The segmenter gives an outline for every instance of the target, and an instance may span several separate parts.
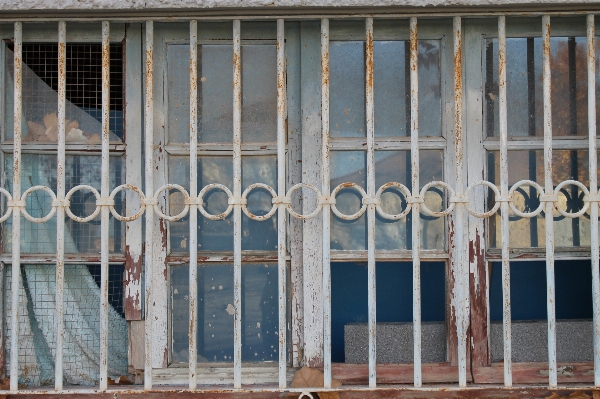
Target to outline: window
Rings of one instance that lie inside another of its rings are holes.
[[[594,16],[378,16],[370,17],[165,21],[25,23],[6,25],[0,50],[2,95],[2,251],[6,362],[11,387],[97,385],[101,391],[122,380],[144,385],[233,386],[268,384],[267,392],[287,391],[294,372],[302,365],[323,369],[325,391],[336,377],[344,384],[394,384],[453,383],[458,391],[469,384],[527,384],[590,383],[594,365],[594,311],[600,304],[592,289],[598,285],[596,90]],[[559,375],[559,367],[570,367],[572,375]]]

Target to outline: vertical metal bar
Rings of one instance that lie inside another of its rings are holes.
[[[455,228],[456,256],[457,277],[460,279],[457,285],[456,298],[458,350],[459,385],[465,388],[467,381],[466,377],[467,357],[468,304],[468,275],[466,259],[464,251],[464,241],[465,223],[467,219],[465,215],[465,207],[463,203],[457,202],[455,208],[456,223]],[[461,17],[453,17],[454,43],[454,87],[455,109],[454,127],[455,133],[456,184],[455,188],[456,192],[461,194],[464,192],[463,177],[463,132],[462,113],[463,99],[462,54],[462,36]]]
[[[197,349],[198,310],[197,306],[198,300],[197,255],[197,235],[198,231],[197,222],[197,196],[198,192],[197,181],[197,105],[198,97],[197,76],[198,70],[197,55],[197,21],[190,21],[190,68],[189,72],[190,86],[190,150],[189,158],[190,170],[190,205],[189,216],[190,252],[189,277],[189,380],[189,389],[196,389],[197,385]]]
[[[418,104],[418,26],[416,17],[410,17],[410,112],[411,156],[411,174],[412,194],[414,198],[420,196],[419,165],[419,145]],[[420,206],[418,202],[412,202],[412,236],[413,288],[413,329],[414,351],[414,387],[422,387],[421,346],[421,292],[420,269]]]
[[[144,143],[145,169],[145,195],[147,199],[154,198],[153,180],[154,178],[153,151],[153,133],[154,129],[153,120],[154,113],[153,82],[153,74],[154,70],[153,57],[153,21],[147,21],[146,26],[145,49],[146,53],[145,63],[146,67],[145,94],[145,120]],[[153,308],[151,299],[152,291],[151,283],[152,275],[153,234],[154,218],[154,211],[149,202],[145,214],[146,218],[145,245],[145,313],[145,364],[144,387],[146,391],[152,389],[152,320]]]
[[[18,377],[19,318],[20,266],[20,228],[21,212],[19,207],[13,207],[12,226],[12,266],[11,289],[11,324],[10,369],[10,391],[18,391]],[[14,124],[13,181],[13,200],[16,203],[21,201],[21,137],[22,109],[22,23],[17,21],[14,25]]]
[[[512,386],[511,329],[510,275],[509,250],[509,215],[508,202],[504,199],[508,199],[508,176],[507,127],[506,54],[506,20],[505,16],[499,16],[498,21],[498,64],[499,108],[500,152],[500,189],[503,200],[501,203],[501,226],[502,248],[502,282],[503,304],[503,328],[504,350],[504,383],[507,388]]]
[[[286,140],[285,122],[287,113],[286,106],[285,73],[285,28],[283,19],[277,19],[277,130],[278,194],[281,200],[286,194],[286,154],[285,150]],[[286,319],[287,301],[286,286],[287,282],[286,263],[286,205],[279,201],[277,217],[278,227],[278,262],[279,328],[279,388],[286,388],[286,365],[287,357],[286,336]]]
[[[65,216],[65,207],[59,206],[56,211],[57,244],[56,251],[56,270],[55,313],[56,342],[55,365],[55,388],[58,392],[63,389],[63,352],[64,322],[63,318],[64,310],[64,238]],[[66,70],[66,23],[61,20],[58,24],[58,129],[57,168],[57,191],[56,195],[58,201],[64,200],[65,196],[65,144],[66,140],[65,121]]]
[[[589,142],[589,160],[590,194],[598,196],[597,153],[596,108],[596,71],[595,64],[596,60],[595,51],[595,19],[593,14],[587,15],[587,64],[588,86],[588,120]],[[593,200],[590,204],[591,248],[592,282],[593,296],[594,350],[594,383],[596,387],[600,387],[600,269],[600,253],[598,231],[598,202]]]
[[[322,137],[321,168],[322,191],[322,195],[328,198],[330,197],[330,175],[329,160],[330,156],[329,119],[329,19],[323,18],[321,22],[321,102]],[[324,380],[324,388],[331,388],[332,381],[331,368],[331,281],[330,258],[330,215],[331,209],[330,204],[323,204],[322,214],[323,222],[323,310]]]
[[[101,207],[101,285],[100,308],[100,390],[105,391],[108,386],[107,374],[108,366],[108,305],[109,245],[109,220],[110,210],[108,206]],[[109,157],[109,123],[110,101],[110,23],[104,20],[102,23],[102,137],[101,182],[101,197],[106,198],[110,196],[109,178],[110,174]]]
[[[241,51],[240,35],[241,33],[240,20],[234,20],[233,23],[233,178],[234,190],[233,194],[235,199],[234,212],[234,307],[235,311],[234,322],[234,388],[241,388],[241,366],[242,326],[241,322],[242,314],[241,299],[242,294],[241,245],[242,224],[241,209],[242,180],[241,159],[241,140],[242,136],[241,115],[242,100],[241,95],[242,84]]]
[[[374,53],[373,42],[373,18],[368,17],[366,21],[365,57],[366,63],[365,69],[366,73],[366,87],[365,91],[366,97],[366,123],[367,145],[367,197],[371,199],[367,206],[368,240],[367,248],[368,250],[368,320],[369,342],[368,354],[369,368],[369,387],[373,388],[376,387],[376,270],[375,247],[375,203],[371,201],[375,199],[376,193],[375,183],[374,124],[374,61],[373,57]]]
[[[554,203],[546,200],[545,205],[546,239],[546,267],[548,334],[549,386],[552,388],[557,386],[556,349],[556,337],[555,298],[554,265],[554,240],[553,211]],[[543,116],[544,126],[544,163],[545,193],[546,197],[554,195],[552,168],[552,125],[551,102],[551,67],[550,18],[549,14],[542,17],[543,33],[543,96],[544,112]]]

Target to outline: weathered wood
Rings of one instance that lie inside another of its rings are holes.
[[[320,43],[320,26],[318,22],[302,21],[301,26],[301,92],[302,114],[302,178],[304,183],[309,183],[316,187],[321,187],[321,130]],[[322,214],[304,222],[303,252],[304,318],[304,365],[312,367],[321,366],[323,362],[323,349],[322,280]],[[309,214],[314,210],[317,204],[315,196],[306,196],[308,190],[304,190],[302,203],[304,214]]]
[[[548,382],[548,363],[512,363],[513,384],[542,384],[546,385]],[[594,367],[593,362],[561,363],[559,362],[557,366],[558,381],[560,384],[571,383],[593,383],[594,379]],[[503,363],[495,363],[488,367],[473,367],[473,377],[476,384],[498,384],[503,383]]]
[[[229,388],[233,386],[233,377],[234,373],[231,365],[219,365],[211,366],[207,364],[201,365],[199,364],[197,368],[197,380],[204,386],[219,385],[225,386]],[[277,384],[278,380],[278,368],[271,365],[267,366],[255,366],[245,365],[242,368],[242,378],[244,385],[267,384]],[[158,369],[153,371],[153,380],[155,385],[187,385],[188,381],[188,372],[186,367],[172,367],[167,369]],[[296,369],[288,368],[286,377],[288,384],[292,381]]]
[[[127,149],[125,158],[126,168],[126,184],[138,185],[142,180],[142,160],[140,150],[142,146],[141,138],[142,114],[142,108],[141,49],[142,45],[141,24],[128,24],[125,47],[126,54],[125,95],[125,140],[127,144]],[[126,224],[126,236],[124,290],[124,310],[126,320],[142,320],[142,288],[141,284],[142,268],[142,217]],[[138,195],[130,190],[126,190],[126,215],[134,215],[140,207],[140,199]]]
[[[144,370],[144,345],[145,327],[145,323],[141,320],[135,320],[129,322],[129,363],[134,369],[139,370]]]
[[[154,368],[166,368],[168,364],[169,333],[168,328],[168,270],[166,260],[168,249],[168,221],[154,216],[152,266],[152,275],[145,278],[150,278],[152,290],[152,314],[154,318],[152,326],[153,340],[152,363]],[[163,43],[164,38],[169,36],[168,27],[159,25],[155,28],[154,43],[154,134],[153,156],[155,170],[153,184],[156,189],[167,184],[167,161],[164,147],[166,140],[166,112],[168,108],[166,91],[166,47]],[[163,214],[168,212],[166,194],[164,190],[158,198],[158,204]]]
[[[414,381],[414,370],[412,364],[377,364],[377,384],[412,384]],[[333,378],[341,381],[343,385],[362,385],[368,383],[368,364],[347,364],[337,363],[332,365]],[[422,364],[422,378],[424,383],[454,383],[458,381],[458,367],[448,365],[444,363],[437,364]],[[469,373],[467,381],[471,381]]]
[[[287,157],[288,164],[287,189],[302,181],[302,120],[300,98],[301,87],[300,64],[300,22],[287,22],[286,27],[286,54],[287,66],[286,70],[287,80],[287,144],[288,148]],[[292,217],[288,217],[288,247],[291,260],[290,265],[290,292],[288,297],[291,302],[291,362],[294,367],[298,367],[302,361],[304,340],[303,322],[304,316],[303,267],[303,242],[302,221]],[[292,208],[297,209],[302,209],[302,196],[292,197]]]
[[[467,142],[467,185],[470,186],[481,180],[486,180],[485,172],[482,167],[485,163],[486,153],[482,145],[485,134],[483,129],[482,106],[482,95],[483,79],[481,63],[482,55],[481,36],[476,29],[480,27],[481,22],[470,22],[465,25],[465,73],[465,101],[466,105],[465,120],[465,128],[469,135]],[[471,354],[471,367],[487,366],[491,360],[488,346],[487,271],[485,256],[485,219],[468,214],[468,246],[470,309],[470,321],[469,338]],[[486,201],[481,200],[486,197],[486,186],[477,186],[471,191],[470,198],[477,198],[469,204],[470,208],[477,212],[482,213],[486,211]]]

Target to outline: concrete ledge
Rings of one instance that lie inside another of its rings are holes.
[[[412,363],[414,358],[413,333],[412,323],[377,323],[377,363],[385,364],[396,363]],[[422,327],[422,336],[421,340],[422,350],[422,363],[434,363],[446,361],[446,322],[423,322]],[[368,363],[368,328],[366,323],[353,323],[345,325],[344,331],[345,357],[345,363],[362,364]]]
[[[593,326],[591,320],[557,320],[556,327],[557,351],[557,362],[593,361]],[[512,362],[548,362],[547,345],[548,341],[547,320],[537,320],[535,321],[512,321]],[[490,336],[492,357],[493,363],[503,360],[503,329],[502,322],[492,322],[490,328]]]

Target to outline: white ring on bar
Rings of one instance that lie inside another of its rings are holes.
[[[384,211],[380,203],[376,205],[376,210],[379,215],[383,218],[389,220],[398,220],[406,217],[411,210],[412,204],[408,202],[408,198],[411,197],[411,193],[409,189],[404,185],[400,183],[396,182],[388,182],[381,186],[376,193],[376,197],[381,201],[381,196],[388,188],[394,187],[398,188],[401,193],[404,194],[407,201],[407,206],[401,213],[397,214],[389,214]]]
[[[253,189],[257,188],[261,188],[267,191],[271,194],[272,198],[276,198],[277,194],[274,189],[267,185],[262,183],[255,183],[246,188],[242,195],[242,210],[250,219],[258,221],[264,221],[268,219],[276,213],[277,207],[274,203],[273,205],[268,213],[262,216],[257,216],[250,212],[247,208],[247,197]]]
[[[233,200],[233,194],[225,185],[213,183],[206,186],[202,189],[198,195],[198,209],[204,217],[210,220],[221,220],[226,218],[231,212],[234,206],[228,200],[228,206],[225,211],[220,214],[216,215],[211,214],[206,211],[204,205],[204,196],[211,191],[219,189],[226,193],[229,200]]]
[[[100,206],[96,206],[93,213],[87,216],[83,217],[79,217],[73,214],[68,205],[65,209],[67,215],[73,220],[82,223],[88,222],[94,219],[100,212]],[[74,193],[80,190],[87,190],[91,192],[95,197],[96,201],[100,200],[100,195],[97,190],[93,187],[88,185],[78,185],[69,190],[69,191],[65,197],[66,200],[69,201]]]
[[[184,208],[179,214],[172,216],[164,214],[160,209],[158,202],[153,206],[156,213],[160,218],[170,221],[176,221],[181,219],[187,215],[189,208],[189,200],[190,198],[188,192],[181,186],[177,184],[166,184],[159,188],[155,193],[154,198],[158,199],[158,198],[163,191],[173,189],[179,191],[184,197]]]
[[[562,188],[569,185],[573,185],[579,188],[584,194],[584,206],[578,212],[572,213],[567,212],[562,209],[559,205],[559,203],[557,200],[555,208],[562,216],[569,218],[577,218],[585,214],[590,206],[590,201],[585,200],[589,193],[588,189],[580,182],[573,180],[567,180],[562,182],[556,187],[554,192],[554,196],[557,197]]]
[[[337,208],[335,203],[330,204],[331,210],[335,215],[341,219],[346,220],[353,220],[357,219],[363,215],[367,209],[367,205],[361,201],[361,208],[355,213],[350,215],[346,215],[340,212]],[[364,199],[366,197],[366,193],[362,187],[354,183],[348,182],[341,184],[334,188],[331,194],[331,198],[335,199],[340,190],[347,189],[352,189],[358,191],[359,194],[361,194],[361,199]]]
[[[544,202],[540,201],[540,205],[534,211],[530,212],[523,212],[516,208],[514,204],[514,194],[516,190],[523,186],[530,186],[536,189],[540,196],[544,194],[543,188],[537,183],[533,181],[529,180],[521,180],[512,186],[509,191],[509,199],[513,199],[509,203],[510,209],[517,215],[524,218],[531,218],[536,216],[540,214],[544,207]]]
[[[50,211],[46,216],[40,217],[32,217],[27,211],[25,207],[22,208],[21,211],[24,217],[28,220],[33,223],[42,223],[46,222],[52,218],[56,212],[57,208],[53,206]],[[43,186],[33,186],[28,189],[23,193],[22,197],[22,201],[26,201],[26,198],[32,193],[36,191],[43,191],[47,193],[51,197],[53,201],[56,200],[55,194],[49,187]]]
[[[146,203],[147,199],[141,189],[131,184],[124,184],[116,187],[110,194],[109,199],[114,200],[115,197],[120,191],[125,189],[133,191],[139,195],[140,199],[140,207],[139,211],[135,214],[130,216],[123,216],[118,213],[112,205],[110,208],[111,212],[114,217],[118,220],[124,222],[129,222],[137,219],[143,215],[146,208]]]
[[[317,205],[314,211],[307,215],[300,214],[293,210],[291,204],[287,206],[287,211],[295,218],[303,220],[307,220],[316,217],[322,209],[322,204],[317,203]],[[317,188],[310,184],[306,183],[297,183],[288,190],[286,197],[291,199],[292,195],[297,189],[302,188],[307,188],[315,192],[317,198],[321,198],[321,192]]]
[[[420,193],[420,197],[424,198],[427,191],[432,187],[441,187],[445,188],[448,192],[450,198],[455,197],[455,192],[449,184],[442,181],[433,181],[428,183],[421,189]],[[428,216],[439,217],[443,217],[449,215],[453,210],[455,206],[455,202],[450,202],[446,210],[442,211],[432,211],[428,208],[424,202],[420,205],[422,213]]]
[[[482,185],[487,187],[491,189],[494,193],[496,198],[500,198],[500,193],[497,187],[493,184],[487,181],[478,181],[469,186],[466,191],[464,197],[467,201],[467,211],[472,215],[479,218],[486,218],[490,217],[496,213],[500,206],[500,202],[497,201],[492,209],[487,212],[481,213],[474,211],[468,206],[469,202],[469,195],[471,191],[474,187]]]

